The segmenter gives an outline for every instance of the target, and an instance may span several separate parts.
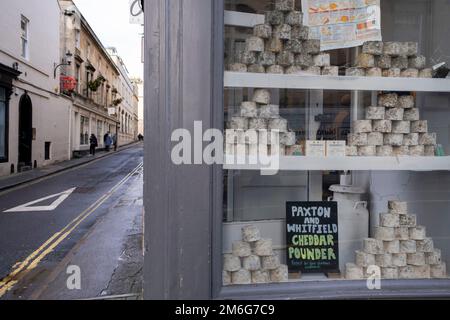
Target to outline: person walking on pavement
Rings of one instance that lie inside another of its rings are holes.
[[[110,135],[110,132],[107,132],[104,137],[105,149],[108,153],[109,152],[112,144],[112,139]]]
[[[112,138],[114,149],[114,151],[117,151],[118,143],[117,134],[114,134]]]
[[[98,146],[98,142],[97,137],[93,134],[91,134],[90,141],[90,154],[95,157],[96,149]]]

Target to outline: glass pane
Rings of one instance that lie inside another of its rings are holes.
[[[442,67],[439,74],[430,68],[439,63],[450,63],[450,46],[444,35],[450,24],[444,13],[450,9],[447,1],[380,1],[382,40],[354,46],[345,45],[340,39],[343,31],[349,38],[355,35],[341,28],[342,16],[334,7],[338,2],[320,1],[321,16],[330,18],[315,20],[314,9],[304,20],[300,12],[303,5],[318,1],[269,0],[265,1],[240,1],[226,0],[225,64],[224,113],[226,166],[223,172],[224,193],[223,198],[223,285],[236,285],[325,280],[363,279],[371,275],[380,276],[382,280],[446,278],[450,254],[450,102],[450,95],[445,87],[448,70]],[[376,35],[376,19],[354,25],[361,36]],[[324,23],[326,32],[315,39],[307,22]],[[278,170],[267,171],[262,156],[269,157]],[[336,39],[337,49],[321,51],[331,39]],[[367,90],[351,90],[359,83],[367,84]],[[383,92],[378,88],[387,83],[391,84]],[[430,92],[443,84],[442,92]],[[257,87],[264,82],[271,88]],[[364,3],[378,5],[378,0]]]
[[[27,41],[22,38],[21,40],[22,48],[22,57],[26,58],[27,56]]]
[[[21,24],[22,37],[26,38],[27,36],[27,23],[23,20],[22,19]]]

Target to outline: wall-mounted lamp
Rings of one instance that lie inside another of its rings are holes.
[[[68,51],[65,56],[67,57],[64,59],[63,58],[63,62],[57,65],[55,63],[54,72],[54,79],[56,79],[56,73],[58,68],[62,66],[70,66],[72,63],[71,59],[73,56],[73,54],[69,51]]]
[[[131,16],[136,17],[140,15],[144,12],[144,1],[142,0],[135,0],[131,2],[130,11]]]

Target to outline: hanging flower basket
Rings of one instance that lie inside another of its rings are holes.
[[[112,101],[112,105],[115,107],[119,105],[123,102],[123,98],[118,98],[120,99],[116,99]]]
[[[96,80],[88,82],[88,87],[92,92],[96,92],[98,89],[106,80],[103,76],[98,76]]]

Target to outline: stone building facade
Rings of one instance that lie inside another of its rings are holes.
[[[118,85],[120,81],[121,73],[103,45],[79,10],[71,0],[60,0],[61,10],[61,53],[73,53],[73,62],[61,68],[62,92],[73,100],[73,104],[71,108],[69,124],[71,132],[70,147],[74,157],[85,153],[89,150],[89,138],[92,133],[97,137],[100,148],[104,147],[104,137],[108,132],[113,136],[119,134],[120,124],[116,110],[121,101]],[[66,87],[64,82],[70,83]]]
[[[144,121],[144,83],[142,79],[136,78],[132,80],[137,87],[138,89],[138,134],[141,134],[145,136]]]
[[[118,68],[120,73],[120,75],[117,80],[117,85],[118,93],[121,98],[121,103],[116,106],[117,114],[120,122],[119,141],[122,144],[128,144],[137,140],[138,133],[138,100],[139,102],[138,93],[138,89],[134,82],[129,77],[127,68],[122,59],[118,54],[117,49],[112,47],[108,49],[108,53]]]
[[[110,55],[72,0],[51,0],[47,1],[29,0],[5,0],[0,3],[0,27],[2,31],[0,40],[0,177],[60,162],[85,154],[89,151],[89,138],[92,133],[97,136],[100,148],[104,147],[104,137],[107,132],[118,138],[118,146],[137,141],[138,129],[138,88],[131,82],[123,62],[115,51]]]

